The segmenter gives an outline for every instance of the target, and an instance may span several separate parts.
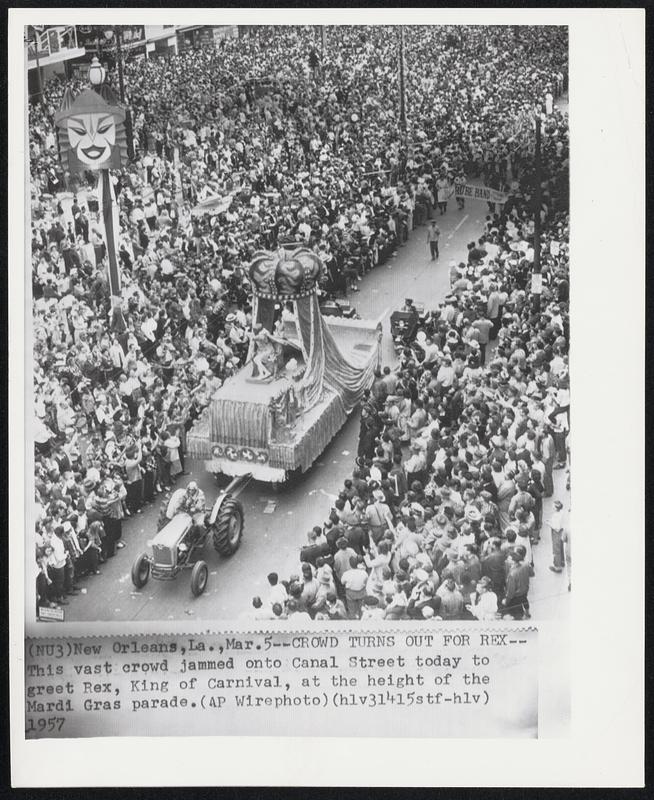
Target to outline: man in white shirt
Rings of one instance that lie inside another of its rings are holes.
[[[64,588],[65,568],[67,560],[67,554],[63,539],[64,532],[62,526],[57,526],[54,531],[50,544],[52,548],[52,552],[49,563],[52,573],[52,591],[55,602],[61,605],[66,605],[68,604],[64,597]]]
[[[564,538],[564,527],[562,505],[557,499],[554,503],[554,510],[548,521],[548,525],[551,531],[551,535],[553,559],[553,563],[549,568],[552,572],[561,573],[565,565],[565,558],[563,542]]]
[[[452,386],[455,378],[455,374],[452,365],[452,361],[451,356],[447,355],[442,358],[440,369],[439,367],[437,378],[437,382],[441,388],[447,389]]]
[[[466,605],[467,611],[478,620],[493,620],[497,618],[498,605],[497,596],[491,589],[491,581],[489,577],[484,576],[477,582],[476,592],[471,594],[471,604]]]
[[[151,342],[155,342],[155,333],[157,328],[157,324],[150,312],[146,318],[141,325],[141,329],[145,337]]]
[[[352,556],[350,559],[350,568],[343,573],[341,577],[341,581],[346,593],[346,603],[349,619],[356,619],[360,618],[364,598],[366,594],[366,589],[368,578],[364,565],[359,565],[358,556]]]
[[[285,587],[279,583],[278,573],[272,572],[267,577],[270,587],[268,599],[268,605],[270,608],[277,603],[282,605],[283,609],[288,599],[288,595]]]

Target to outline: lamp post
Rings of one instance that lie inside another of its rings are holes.
[[[111,328],[118,334],[121,345],[126,353],[126,342],[122,341],[127,327],[123,316],[121,298],[121,281],[118,256],[118,211],[108,168],[98,169],[99,174],[98,187],[98,198],[104,225],[105,239],[108,261],[108,275],[112,306],[111,321]],[[107,91],[110,96],[114,97],[110,88],[104,85],[106,70],[95,55],[91,62],[88,73],[89,81],[95,91],[105,98]],[[125,131],[129,149],[129,141],[126,113],[125,122]]]
[[[125,124],[127,140],[128,156],[130,160],[134,159],[133,137],[131,115],[131,110],[125,103],[125,94],[124,85],[123,66],[122,33],[119,26],[114,26],[114,31],[116,39],[116,57],[118,71],[120,98],[121,102],[125,107],[126,114],[125,119]]]

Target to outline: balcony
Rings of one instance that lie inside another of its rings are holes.
[[[74,26],[56,26],[52,27],[38,26],[29,26],[27,34],[27,45],[28,69],[42,67],[86,55],[84,48],[78,46],[75,28]]]

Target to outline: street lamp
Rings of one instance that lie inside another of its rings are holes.
[[[94,56],[91,62],[88,73],[89,80],[93,87],[98,87],[102,85],[106,76],[106,70],[100,63],[96,55]]]

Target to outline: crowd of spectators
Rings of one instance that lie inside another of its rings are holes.
[[[542,243],[545,254],[546,280],[540,307],[535,307],[528,288],[533,251],[505,213],[488,215],[485,232],[467,263],[452,264],[452,292],[422,323],[401,354],[399,368],[381,370],[363,407],[356,465],[333,503],[328,520],[310,530],[298,573],[281,582],[275,573],[268,577],[272,585],[284,588],[285,602],[280,604],[278,588],[264,604],[260,597],[253,599],[256,618],[292,617],[296,614],[318,619],[459,619],[530,618],[529,589],[534,572],[533,550],[540,542],[542,526],[549,526],[552,555],[551,569],[570,585],[570,532],[564,524],[561,499],[554,499],[554,511],[544,520],[543,500],[554,495],[554,470],[568,467],[569,395],[568,352],[568,215],[562,212],[549,219]]]
[[[567,119],[556,110],[544,121],[543,200],[544,245],[554,241],[544,265],[546,317],[529,314],[528,272],[533,243],[533,137],[520,114],[565,88],[568,39],[561,28],[408,28],[406,38],[407,128],[398,124],[397,41],[393,28],[331,27],[323,53],[312,28],[264,27],[218,46],[157,59],[126,62],[125,77],[133,124],[135,159],[111,175],[120,207],[120,251],[125,326],[111,326],[104,235],[93,196],[94,177],[64,174],[58,160],[53,121],[65,84],[60,79],[45,85],[42,102],[29,107],[32,214],[32,279],[34,306],[35,480],[37,511],[37,603],[65,603],[80,574],[94,572],[121,547],[122,523],[184,472],[185,434],[213,394],[245,361],[251,326],[249,292],[244,268],[254,251],[296,241],[314,248],[326,263],[324,294],[353,292],[365,273],[387,260],[438,207],[445,214],[455,181],[471,175],[512,195],[502,210],[490,207],[487,225],[452,286],[455,302],[434,313],[421,334],[432,339],[429,359],[418,340],[404,355],[396,380],[403,399],[382,401],[376,387],[365,409],[357,493],[363,505],[377,492],[388,492],[387,475],[376,481],[375,465],[397,409],[398,422],[425,413],[431,430],[436,420],[448,453],[446,482],[468,480],[459,467],[467,462],[464,426],[474,424],[454,414],[472,393],[494,392],[481,403],[477,445],[490,460],[490,436],[502,440],[507,458],[517,441],[503,434],[511,410],[521,426],[524,408],[513,396],[531,395],[531,382],[550,399],[564,370],[567,341]],[[474,313],[484,303],[500,345],[494,360],[503,359],[501,368],[481,365],[486,335]],[[390,505],[396,539],[404,502],[418,503],[434,480],[428,469],[417,497],[399,496]],[[448,347],[456,376],[449,385],[431,375]],[[198,204],[216,199],[211,212],[198,213]],[[373,536],[366,558],[379,558]],[[475,329],[482,344],[474,365]],[[415,424],[409,441],[425,439]],[[498,431],[484,429],[499,414]],[[535,433],[540,450],[544,433]],[[481,471],[480,455],[471,459]]]

